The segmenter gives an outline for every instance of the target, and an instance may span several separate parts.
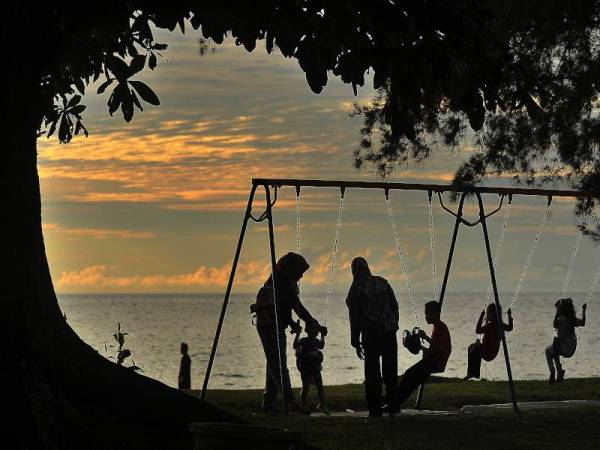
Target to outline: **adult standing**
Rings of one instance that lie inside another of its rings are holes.
[[[388,402],[388,413],[393,414],[399,410],[397,398],[397,377],[398,365],[397,334],[399,318],[398,302],[390,285],[384,278],[372,275],[366,259],[362,257],[356,257],[351,264],[353,279],[346,301],[349,312],[351,335],[351,344],[359,358],[364,361],[365,381],[365,393],[370,417],[382,417],[382,380],[385,385]]]
[[[262,408],[263,412],[271,412],[275,410],[274,403],[279,391],[283,392],[291,406],[296,405],[290,382],[286,353],[287,345],[285,330],[290,326],[294,332],[297,326],[292,319],[292,310],[308,325],[313,326],[322,331],[326,334],[326,328],[321,326],[312,316],[299,299],[298,282],[310,267],[304,257],[297,253],[289,252],[278,260],[275,270],[275,289],[273,289],[273,280],[271,275],[259,291],[256,303],[251,307],[251,311],[256,313],[256,325],[266,359],[266,377]],[[277,321],[275,315],[275,298],[277,305]]]

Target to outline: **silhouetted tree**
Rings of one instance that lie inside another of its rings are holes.
[[[2,405],[16,425],[11,430],[22,448],[51,449],[116,448],[190,448],[186,425],[189,420],[228,420],[224,413],[141,375],[107,361],[77,337],[59,310],[47,264],[41,227],[40,187],[37,171],[36,141],[39,136],[56,134],[61,142],[69,142],[74,135],[86,133],[81,97],[95,80],[102,80],[98,93],[106,91],[109,114],[120,113],[127,122],[147,105],[159,105],[157,94],[135,77],[144,69],[154,69],[166,46],[154,41],[152,27],[172,30],[191,26],[218,45],[228,33],[249,51],[254,51],[257,40],[264,40],[269,54],[276,45],[283,56],[297,59],[311,89],[318,94],[326,84],[329,71],[356,89],[364,84],[366,71],[373,71],[375,87],[382,89],[381,108],[363,109],[366,119],[364,150],[375,126],[384,132],[383,161],[395,162],[411,150],[418,159],[428,154],[424,132],[439,132],[449,144],[456,140],[467,123],[477,131],[485,123],[498,130],[495,151],[475,160],[460,173],[459,181],[477,181],[479,165],[528,171],[528,157],[538,155],[555,136],[565,136],[564,149],[576,148],[575,157],[559,156],[575,168],[576,161],[590,162],[580,156],[595,146],[593,138],[587,147],[581,137],[590,136],[597,125],[590,101],[597,86],[579,79],[595,77],[597,49],[587,45],[596,34],[597,2],[534,2],[541,11],[526,6],[528,2],[465,0],[357,1],[317,0],[224,0],[219,2],[107,0],[103,2],[10,2],[2,7],[0,34],[5,47],[0,78],[3,87],[2,158],[0,185],[0,234],[4,261],[0,294],[3,304],[3,371],[7,395]],[[571,123],[571,133],[552,133],[559,126],[566,130]],[[513,133],[518,125],[533,133]],[[556,39],[556,46],[543,46],[543,42]],[[486,121],[486,115],[503,110]]]
[[[443,36],[420,40],[417,44],[422,55],[430,55],[436,48],[448,53],[446,58],[423,58],[395,80],[393,76],[377,83],[378,93],[370,104],[355,106],[353,114],[362,116],[361,141],[355,156],[355,166],[360,167],[365,163],[375,166],[380,174],[389,174],[394,168],[411,160],[423,161],[436,149],[456,149],[467,141],[477,150],[456,172],[453,182],[462,186],[479,183],[491,174],[513,177],[516,182],[540,185],[564,184],[590,192],[600,198],[600,125],[598,95],[600,88],[600,1],[543,1],[500,0],[487,2],[489,15],[480,25],[486,47],[468,45],[472,38],[465,35],[459,49],[447,48],[450,37],[445,28],[438,28]],[[590,212],[595,202],[584,200],[577,203],[576,213]],[[599,238],[598,226],[592,222],[587,233]],[[396,124],[398,110],[404,111],[402,119]]]

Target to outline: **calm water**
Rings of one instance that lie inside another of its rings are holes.
[[[126,343],[131,350],[136,364],[143,368],[145,375],[155,378],[169,385],[176,385],[179,362],[179,345],[183,340],[189,344],[192,361],[192,385],[197,388],[201,386],[222,301],[222,295],[128,295],[61,295],[59,301],[69,323],[85,341],[104,355],[104,342],[110,343],[118,320],[129,334]],[[253,295],[234,295],[231,300],[210,384],[214,388],[240,389],[262,387],[264,380],[264,361],[257,334],[250,321],[249,306],[253,301]],[[515,330],[507,335],[515,379],[545,379],[547,370],[543,350],[552,340],[553,303],[557,294],[522,294],[515,312]],[[326,348],[323,377],[327,385],[362,381],[362,367],[349,344],[349,330],[344,299],[341,295],[332,300],[329,310],[329,334]],[[482,306],[482,296],[470,294],[447,295],[444,311],[445,319],[452,333],[453,351],[446,372],[446,376],[463,376],[465,372],[466,348],[474,339],[474,327]],[[564,363],[568,376],[597,376],[600,372],[600,300],[597,295],[588,309],[588,325],[579,331],[579,343],[576,355]],[[503,357],[498,357],[495,362],[484,364],[482,375],[489,379],[504,379],[506,375]],[[303,301],[316,318],[322,319],[325,295],[307,295]],[[414,327],[414,317],[408,301],[404,297],[401,301],[401,329]],[[288,352],[293,385],[298,386],[300,381],[294,365],[290,339],[288,339]],[[401,371],[417,359],[402,348],[399,355]],[[572,295],[579,311],[583,295]],[[419,312],[427,299],[421,297],[418,301]],[[425,322],[420,314],[421,326]]]

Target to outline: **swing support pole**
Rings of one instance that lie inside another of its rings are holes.
[[[280,341],[280,326],[278,322],[278,304],[276,288],[276,259],[275,248],[274,231],[272,211],[271,195],[269,186],[265,184],[266,212],[266,217],[268,222],[269,240],[272,273],[273,295],[275,315],[276,331],[275,329],[278,351],[279,375],[280,387],[283,403],[283,412],[286,416],[288,413],[288,403],[290,399],[288,399],[287,384],[284,383],[284,377],[283,373],[284,369],[282,363],[285,359],[284,356],[287,349],[284,344],[283,348]]]
[[[478,191],[476,194],[479,206],[481,223],[484,237],[488,262],[496,307],[496,318],[497,326],[500,331],[500,335],[502,344],[508,379],[513,408],[515,412],[519,412],[516,396],[508,347],[506,341],[505,331],[503,327],[503,320],[501,316],[501,304],[500,304],[495,271],[490,244],[483,202],[481,195]]]
[[[440,308],[442,308],[452,264],[457,239],[460,226],[462,222],[462,218],[464,202],[467,194],[466,193],[462,193],[460,198],[458,210],[456,217],[451,243],[447,260],[444,276],[439,298]],[[420,409],[424,393],[425,383],[420,385],[415,404],[416,409]]]
[[[203,383],[200,399],[205,400],[206,393],[218,345],[227,308],[229,301],[232,288],[247,227],[251,214],[253,201],[257,187],[257,185],[253,185],[250,192],[246,210],[243,221],[232,266],[224,299],[220,314],[218,323],[213,342],[208,364]]]

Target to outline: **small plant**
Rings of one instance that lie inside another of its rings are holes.
[[[113,334],[113,337],[116,342],[117,346],[105,343],[105,351],[109,359],[115,360],[117,365],[124,365],[125,360],[131,356],[131,350],[125,347],[125,336],[129,334],[121,330],[120,322],[117,322],[117,332]],[[134,361],[132,357],[130,366],[125,366],[130,369],[136,371],[144,371],[135,364],[135,359]],[[110,356],[109,349],[114,349],[115,354]]]

